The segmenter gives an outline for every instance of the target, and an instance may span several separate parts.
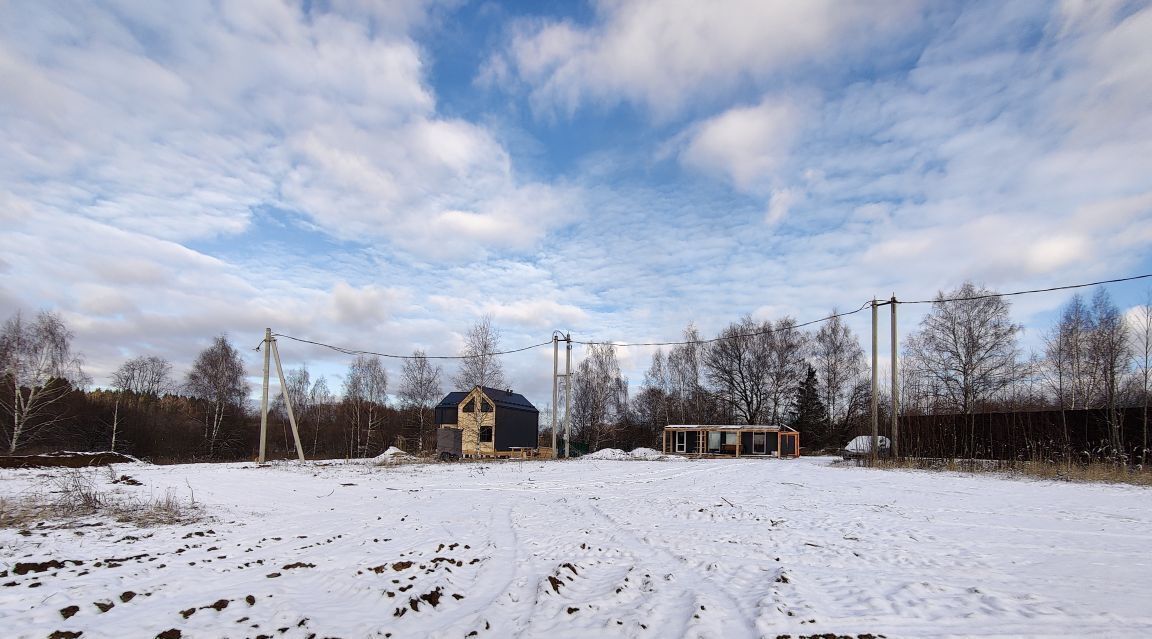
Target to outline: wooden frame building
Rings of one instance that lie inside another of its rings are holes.
[[[789,426],[743,425],[668,425],[662,431],[662,453],[667,454],[676,454],[723,457],[740,457],[744,456],[761,457],[795,458],[800,456],[799,432]]]
[[[461,452],[465,457],[486,456],[507,456],[535,449],[538,445],[539,411],[523,396],[512,391],[476,386],[472,390],[449,393],[435,408],[435,422],[437,427],[461,429]]]

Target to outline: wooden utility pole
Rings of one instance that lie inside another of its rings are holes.
[[[565,459],[570,458],[570,427],[571,425],[570,414],[572,387],[571,356],[572,346],[570,332],[565,335],[566,347],[566,362],[565,385]]]
[[[893,458],[899,456],[899,427],[898,423],[899,403],[898,368],[897,307],[898,303],[894,293],[889,302],[891,306],[891,378],[892,382],[891,399],[891,454]]]
[[[878,441],[879,437],[878,428],[879,421],[878,410],[878,324],[877,320],[878,306],[875,297],[871,303],[872,317],[872,350],[871,383],[871,411],[872,437],[870,451],[870,458],[874,466],[878,457]]]
[[[554,361],[552,385],[551,445],[553,458],[558,457],[557,444],[557,428],[558,422],[557,418],[558,404],[558,344],[559,340],[557,334],[553,332],[552,338],[554,349]]]
[[[271,328],[267,328],[262,346],[264,351],[262,396],[261,405],[260,440],[259,448],[258,463],[263,464],[266,460],[266,441],[268,414],[269,382],[270,368],[271,344]]]

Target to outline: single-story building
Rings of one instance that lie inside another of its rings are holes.
[[[704,456],[744,456],[799,457],[799,433],[793,428],[786,426],[748,425],[670,425],[663,428],[662,451],[666,454],[680,454]]]
[[[507,390],[476,386],[471,391],[450,392],[435,408],[435,422],[437,427],[456,428],[461,430],[461,452],[464,456],[507,455],[530,449],[535,449],[538,445],[539,411],[522,395]]]

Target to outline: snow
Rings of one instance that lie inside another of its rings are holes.
[[[374,464],[386,464],[397,463],[405,461],[412,461],[417,458],[398,448],[393,446],[371,460]]]
[[[625,461],[629,460],[650,461],[687,461],[686,457],[671,455],[666,455],[656,450],[649,448],[638,448],[629,453],[619,449],[610,448],[606,448],[584,456],[581,458],[588,460],[604,460]]]
[[[831,458],[694,460],[675,464],[632,460],[625,463],[608,459],[403,464],[388,466],[313,463],[116,466],[144,485],[110,485],[106,469],[0,470],[0,497],[10,498],[43,489],[64,472],[89,473],[101,489],[136,496],[193,495],[211,519],[188,525],[146,528],[92,519],[93,526],[63,528],[54,523],[0,531],[0,627],[5,637],[45,637],[54,631],[83,631],[84,639],[152,635],[177,628],[184,638],[229,636],[462,637],[474,631],[478,637],[755,637],[874,633],[889,637],[1022,636],[1152,636],[1148,548],[1152,546],[1152,490],[1131,486],[1018,480],[985,475],[876,470],[831,464]],[[15,573],[18,562],[63,562],[42,572]],[[66,620],[60,611],[71,606],[79,610]]]

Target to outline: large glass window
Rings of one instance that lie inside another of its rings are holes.
[[[684,431],[677,431],[675,434],[675,452],[686,452],[687,433]]]
[[[492,443],[493,439],[493,428],[489,426],[484,426],[479,429],[479,441],[482,443]]]
[[[474,400],[470,400],[463,408],[464,412],[470,413],[475,411],[475,405]]]
[[[718,432],[708,432],[708,450],[712,452],[719,452],[721,445],[721,439],[722,433]]]

